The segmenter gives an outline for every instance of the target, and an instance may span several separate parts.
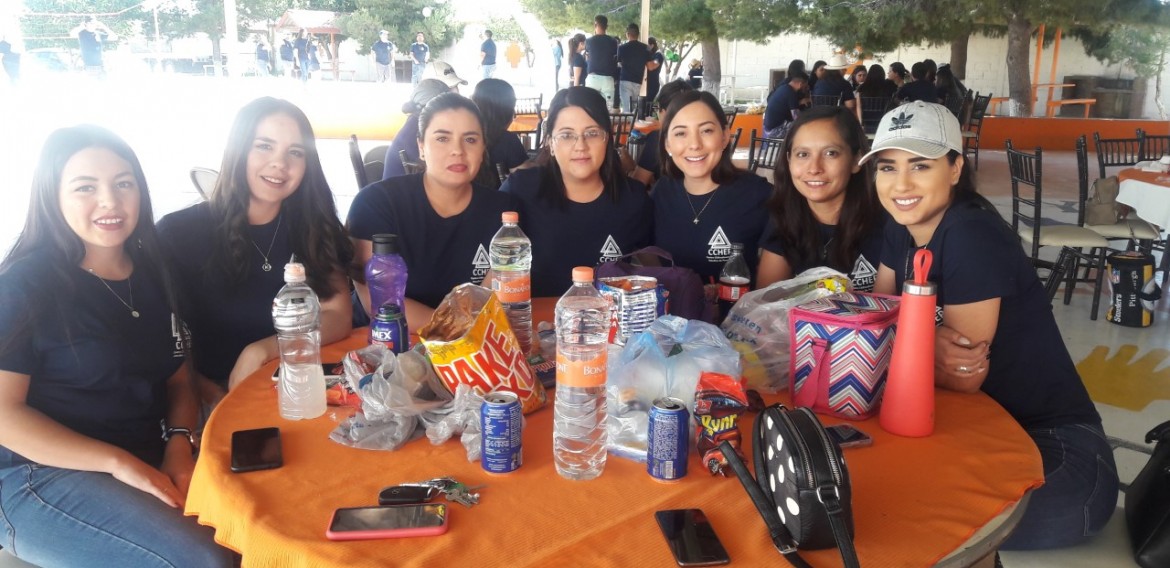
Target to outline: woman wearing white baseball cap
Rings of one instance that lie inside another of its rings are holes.
[[[932,251],[934,261],[928,278],[937,284],[941,314],[935,348],[937,387],[964,392],[982,391],[1002,405],[1033,438],[1044,462],[1045,484],[1033,492],[1023,519],[1001,549],[1046,549],[1073,545],[1099,532],[1116,506],[1118,480],[1112,452],[1106,441],[1099,416],[1066,349],[1041,283],[1019,240],[991,203],[977,193],[971,173],[962,155],[962,138],[957,120],[944,106],[920,101],[897,107],[881,119],[871,150],[860,162],[875,161],[875,185],[879,200],[896,223],[888,223],[875,292],[894,294],[910,276],[912,255],[921,247]]]

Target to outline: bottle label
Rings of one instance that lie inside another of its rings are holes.
[[[497,279],[493,280],[492,288],[501,302],[506,303],[515,303],[529,301],[531,300],[531,276],[525,276],[520,278],[516,278],[512,280],[504,281]]]
[[[603,349],[597,357],[587,361],[570,361],[561,353],[557,352],[556,369],[556,384],[572,387],[596,387],[605,385],[607,373],[607,350]]]
[[[749,290],[749,286],[736,286],[724,284],[720,284],[719,289],[719,300],[734,302],[738,301],[743,295],[747,294]]]

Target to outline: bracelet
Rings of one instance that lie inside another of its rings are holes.
[[[194,434],[191,429],[180,427],[168,427],[165,418],[159,421],[162,432],[161,439],[168,443],[172,437],[177,434],[182,434],[189,442],[193,450],[198,448]]]

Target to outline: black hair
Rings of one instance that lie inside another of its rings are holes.
[[[653,36],[649,36],[647,40],[647,44],[648,46],[652,46],[653,50],[657,50],[658,46],[658,39]]]
[[[484,33],[487,38],[490,39],[492,38],[492,32],[489,30],[485,30]]]
[[[932,81],[936,78],[938,67],[937,63],[932,59],[927,58],[922,61],[925,69],[924,77]]]
[[[484,122],[479,108],[472,100],[453,92],[448,92],[439,95],[430,100],[421,111],[419,117],[420,126],[417,139],[421,142],[424,138],[425,133],[435,115],[449,110],[466,110],[474,116],[482,129]]]
[[[908,73],[903,63],[899,62],[895,62],[890,65],[890,70],[899,76],[903,81],[906,79]]]
[[[839,135],[849,149],[855,163],[865,152],[868,145],[866,136],[855,115],[845,107],[833,106],[816,106],[803,111],[793,123],[784,142],[774,175],[774,194],[767,204],[776,227],[774,235],[780,242],[790,267],[805,266],[820,262],[829,267],[844,273],[850,272],[860,249],[862,240],[880,224],[880,206],[870,186],[871,178],[864,167],[851,175],[844,191],[844,198],[834,237],[830,243],[822,243],[817,221],[806,199],[797,189],[793,181],[789,164],[791,147],[799,131],[807,124],[822,120],[832,121]]]
[[[656,100],[661,110],[665,110],[677,95],[686,92],[695,90],[688,82],[680,78],[673,81],[670,81],[661,87],[657,95]]]
[[[666,151],[666,145],[669,135],[671,124],[679,111],[692,103],[701,103],[711,110],[722,130],[727,132],[727,119],[721,104],[712,93],[692,89],[680,93],[672,98],[662,120],[658,149],[662,175],[676,179],[683,179],[683,174]],[[719,161],[711,172],[712,181],[720,185],[729,184],[738,178],[741,172],[732,162],[731,157],[734,150],[729,143],[723,150]]]
[[[478,108],[484,129],[485,161],[486,167],[481,167],[477,180],[487,187],[498,188],[500,181],[495,169],[493,151],[506,136],[517,136],[507,131],[515,116],[516,93],[513,87],[505,80],[490,78],[480,81],[476,86],[471,98]]]
[[[786,77],[792,77],[797,71],[805,73],[807,79],[807,71],[805,63],[802,59],[794,59],[788,65],[786,73]]]
[[[230,286],[241,286],[248,275],[248,264],[253,245],[248,236],[248,208],[252,197],[247,174],[247,162],[259,123],[273,115],[284,115],[296,122],[303,140],[305,155],[305,172],[299,187],[280,204],[280,214],[287,229],[292,250],[299,262],[305,266],[307,283],[321,299],[326,300],[335,296],[332,280],[337,271],[346,271],[354,257],[353,246],[338,217],[332,193],[324,174],[310,122],[301,109],[291,102],[271,97],[261,97],[245,105],[237,114],[231,128],[222,159],[219,177],[208,199],[213,220],[212,255],[205,275],[209,280],[225,277]]]
[[[640,29],[638,25],[634,23],[629,23],[626,29],[626,34],[640,35]]]
[[[889,96],[892,90],[891,86],[887,85],[888,81],[885,70],[880,64],[873,64],[868,68],[866,79],[857,90],[860,95],[873,97],[876,96]]]
[[[912,64],[910,74],[914,80],[921,80],[925,78],[927,70],[925,65],[921,62],[917,62]]]
[[[596,15],[594,21],[595,25],[599,26],[604,30],[608,28],[608,18],[604,15]]]
[[[597,90],[583,86],[574,86],[557,92],[550,102],[545,122],[544,145],[537,159],[537,165],[541,167],[540,183],[538,193],[540,199],[561,208],[567,207],[568,201],[567,191],[559,165],[551,152],[552,139],[559,115],[566,108],[579,107],[607,133],[605,157],[599,171],[604,187],[603,192],[616,202],[621,191],[629,188],[625,177],[620,173],[619,160],[616,150],[609,110],[605,99]]]
[[[794,80],[801,80],[807,82],[809,79],[809,74],[803,70],[797,70],[788,74],[787,77],[790,82]]]

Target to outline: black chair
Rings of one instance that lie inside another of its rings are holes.
[[[384,161],[386,157],[389,147],[388,145],[378,145],[365,152],[363,160],[366,163],[377,161]],[[372,179],[369,181],[377,181]]]
[[[525,142],[526,146],[529,150],[538,150],[540,146],[541,140],[542,129],[544,117],[542,105],[543,99],[543,94],[536,97],[517,99],[514,109],[516,118],[525,117],[535,117],[536,121],[535,129],[529,130],[514,131]]]
[[[351,134],[350,139],[348,144],[349,148],[349,155],[351,163],[357,182],[359,189],[364,187],[370,183],[365,169],[362,155],[361,155],[356,135]]]
[[[891,106],[893,99],[884,97],[864,97],[859,97],[861,107],[862,123],[864,131],[868,134],[874,134],[876,131],[881,119]]]
[[[742,127],[735,130],[731,135],[728,147],[733,155],[738,145],[738,142],[741,136],[743,131]]]
[[[376,161],[366,162],[363,166],[367,182],[369,183],[373,183],[381,181],[384,170],[384,162],[381,160],[374,160]]]
[[[1090,229],[1109,240],[1120,240],[1133,241],[1133,245],[1137,246],[1137,241],[1144,241],[1143,248],[1148,249],[1152,241],[1159,239],[1160,235],[1159,231],[1148,223],[1138,218],[1126,218],[1112,224],[1104,225],[1086,225],[1086,204],[1089,198],[1090,185],[1089,180],[1089,162],[1086,135],[1081,135],[1076,142],[1076,148],[1078,179],[1078,193],[1077,224]]]
[[[723,107],[723,110],[726,116],[726,127],[731,128],[738,113],[738,107],[733,106],[731,107]]]
[[[990,92],[986,95],[975,94],[972,103],[970,117],[967,123],[967,128],[962,133],[964,144],[964,159],[970,159],[969,155],[974,157],[974,167],[977,171],[979,164],[979,155],[981,127],[992,97]]]
[[[635,113],[628,113],[614,112],[610,114],[611,122],[611,132],[615,147],[623,145],[627,142],[635,121]]]
[[[1151,135],[1147,134],[1141,129],[1137,129],[1137,135],[1141,142],[1141,161],[1154,161],[1158,160],[1163,156],[1170,155],[1170,135]]]
[[[495,163],[495,169],[501,186],[505,181],[510,173],[504,163]]]
[[[839,106],[843,95],[810,95],[811,106]]]
[[[417,162],[411,161],[407,155],[405,150],[399,150],[399,158],[406,174],[425,173],[425,162]]]
[[[1044,246],[1060,246],[1066,248],[1074,258],[1070,266],[1064,266],[1066,285],[1064,304],[1070,304],[1073,286],[1079,281],[1076,276],[1082,262],[1088,269],[1096,269],[1090,318],[1097,320],[1100,301],[1100,293],[1108,248],[1108,243],[1105,238],[1089,229],[1075,225],[1045,224],[1041,214],[1042,182],[1042,151],[1039,147],[1032,153],[1015,150],[1009,138],[1006,142],[1008,162],[1012,188],[1012,227],[1028,247],[1032,265],[1055,268],[1055,264],[1050,265],[1039,258],[1039,249]],[[1027,186],[1026,193],[1021,191],[1021,186]]]
[[[654,113],[655,100],[647,97],[636,95],[630,97],[630,105],[635,116],[635,120],[643,120],[652,117]]]
[[[1093,136],[1095,143],[1096,152],[1099,169],[1099,178],[1107,177],[1106,168],[1117,166],[1133,166],[1142,160],[1142,138],[1129,138],[1107,139],[1101,138],[1099,133],[1095,132]]]
[[[749,150],[748,171],[756,173],[759,168],[775,170],[777,161],[784,143],[784,139],[778,138],[758,137],[754,128],[751,132],[751,145]]]

